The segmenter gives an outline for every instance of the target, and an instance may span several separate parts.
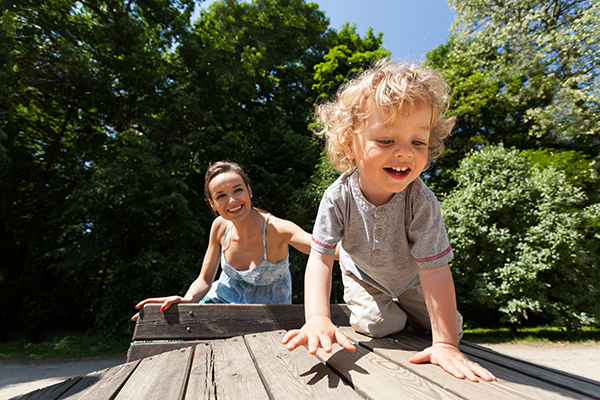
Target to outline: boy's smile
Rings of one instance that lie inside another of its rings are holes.
[[[428,150],[432,110],[431,106],[416,106],[411,109],[407,108],[398,113],[396,120],[390,124],[377,108],[371,105],[373,109],[371,114],[366,120],[365,127],[354,135],[350,148],[349,158],[355,161],[359,174],[359,183],[364,196],[368,201],[377,206],[387,203],[394,194],[402,191],[421,174],[428,161]]]

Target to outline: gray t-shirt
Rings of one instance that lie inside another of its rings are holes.
[[[343,270],[353,273],[357,277],[382,291],[394,299],[419,280],[417,268],[436,268],[448,263],[453,257],[438,201],[432,191],[418,178],[402,192],[396,193],[388,203],[377,207],[366,200],[359,186],[358,173],[355,169],[351,174],[342,174],[325,192],[321,202],[313,231],[311,247],[324,254],[334,255],[336,244],[341,241],[340,264]]]

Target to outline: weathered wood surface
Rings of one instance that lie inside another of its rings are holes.
[[[160,312],[160,304],[146,304],[140,312],[133,336],[133,340],[129,350],[127,361],[137,360],[165,352],[196,345],[198,340],[228,338],[248,334],[279,330],[299,329],[304,323],[304,305],[240,305],[205,304],[175,304],[164,312]],[[336,325],[349,326],[349,311],[345,305],[332,304],[330,308],[332,320]]]
[[[195,340],[192,346],[153,356],[76,378],[30,393],[18,398],[51,400],[64,399],[225,399],[345,399],[478,399],[600,399],[600,382],[576,376],[503,355],[469,343],[461,344],[461,350],[494,373],[499,381],[475,383],[454,378],[437,366],[429,364],[412,364],[408,361],[411,356],[430,345],[430,339],[406,332],[402,332],[387,338],[376,339],[359,334],[346,326],[341,326],[344,332],[357,347],[355,352],[347,352],[337,345],[331,353],[325,353],[322,349],[313,357],[305,347],[289,353],[281,343],[285,330],[246,333],[229,338]],[[232,314],[239,315],[244,309],[248,314],[257,309],[235,306]]]
[[[147,304],[140,311],[133,335],[133,341],[174,339],[183,340],[210,339],[223,338],[282,329],[287,330],[300,328],[304,323],[304,305],[247,305],[209,304],[202,305],[196,304],[181,303],[172,306],[163,312],[160,311],[160,304]],[[332,320],[336,325],[348,325],[349,311],[345,305],[332,304],[330,309]]]

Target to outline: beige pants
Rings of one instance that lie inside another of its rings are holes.
[[[408,319],[415,331],[431,332],[431,324],[425,301],[421,284],[417,283],[409,288],[396,299],[392,298],[370,285],[360,280],[350,273],[343,273],[342,277],[344,288],[344,300],[351,312],[350,321],[352,327],[358,332],[375,337],[383,337],[403,330]],[[463,317],[457,312],[459,339],[463,337]]]

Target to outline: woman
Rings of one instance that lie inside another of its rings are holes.
[[[161,311],[168,309],[171,305],[182,302],[199,303],[274,304],[291,304],[291,277],[289,269],[288,244],[305,253],[309,254],[311,236],[293,222],[275,217],[253,207],[251,202],[252,194],[249,179],[238,164],[231,162],[216,162],[208,168],[205,178],[205,196],[214,212],[219,215],[212,224],[208,246],[199,276],[191,285],[184,297],[176,296],[149,298],[137,304],[134,308],[141,309],[146,303],[162,303]],[[220,262],[222,271],[219,279],[213,283]],[[139,314],[135,314],[130,320],[136,321]]]

